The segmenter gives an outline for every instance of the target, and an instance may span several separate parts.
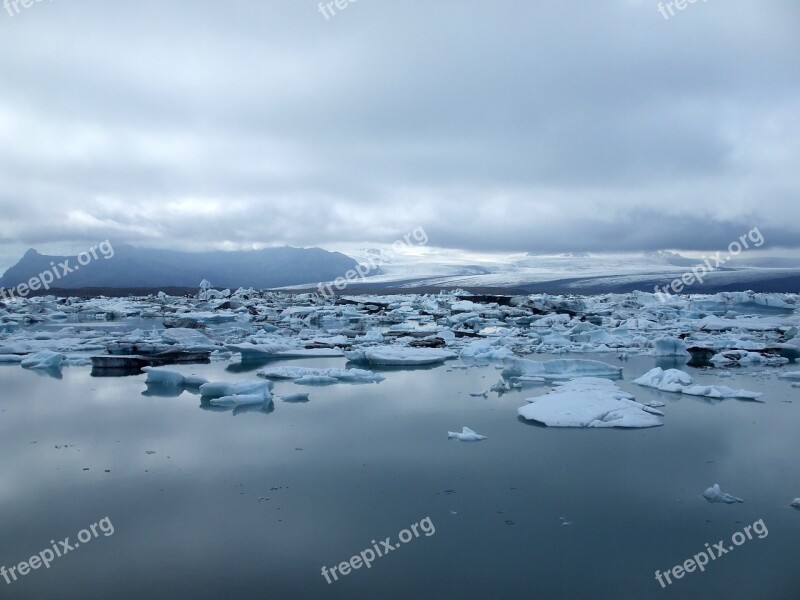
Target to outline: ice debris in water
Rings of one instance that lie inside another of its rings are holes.
[[[608,378],[621,377],[622,368],[610,365],[600,361],[583,359],[557,359],[541,362],[519,358],[508,358],[504,360],[505,368],[502,372],[503,376],[509,378],[525,376],[534,376],[549,380],[568,379],[579,377],[591,377]]]
[[[384,376],[370,371],[361,369],[317,368],[286,366],[271,367],[258,370],[257,375],[269,379],[283,379],[308,381],[316,377],[328,378],[336,382],[359,383],[375,383],[385,380]]]
[[[709,503],[714,503],[718,502],[731,504],[732,503],[740,503],[745,502],[741,499],[733,496],[727,493],[721,492],[719,484],[715,484],[704,491],[703,495]]]
[[[462,432],[448,432],[448,439],[457,439],[464,442],[470,442],[481,441],[487,439],[486,436],[477,433],[471,429],[466,426],[462,428]]]
[[[151,385],[170,387],[184,387],[197,388],[209,382],[206,378],[193,375],[185,376],[178,372],[158,367],[143,367],[142,370],[147,373],[146,384]]]
[[[47,350],[43,350],[32,355],[28,356],[21,360],[21,367],[29,369],[42,369],[40,370],[50,369],[57,370],[61,368],[66,357],[63,354]]]
[[[611,380],[592,377],[582,377],[559,385],[556,389],[543,396],[527,399],[530,403],[518,409],[518,414],[525,419],[539,422],[552,427],[608,427],[641,428],[661,426],[663,413],[655,409],[635,401],[633,395],[622,390]]]
[[[686,372],[676,369],[663,370],[657,366],[632,382],[638,385],[653,388],[667,392],[682,393],[687,395],[698,396],[720,399],[730,398],[749,399],[758,399],[763,393],[740,389],[736,390],[726,386],[714,385],[693,385],[692,377]]]

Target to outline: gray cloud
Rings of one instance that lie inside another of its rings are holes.
[[[790,0],[758,5],[739,0],[693,4],[666,22],[650,0],[618,0],[602,4],[507,1],[500,4],[454,1],[390,3],[362,0],[326,21],[312,1],[158,3],[148,0],[131,4],[65,1],[36,4],[13,17],[0,13],[0,266],[6,266],[29,245],[56,251],[104,239],[189,249],[276,244],[331,246],[357,242],[389,242],[419,224],[426,228],[432,245],[484,251],[650,250],[664,247],[703,250],[724,246],[754,225],[760,227],[770,245],[800,247],[799,99],[800,6]]]

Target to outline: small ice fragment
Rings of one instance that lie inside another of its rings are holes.
[[[210,404],[218,406],[239,406],[264,404],[267,402],[271,402],[271,398],[262,394],[239,394],[210,399]]]
[[[719,484],[715,484],[706,490],[703,495],[709,503],[721,502],[730,504],[735,503],[740,503],[745,502],[741,499],[733,496],[727,493],[721,492]]]
[[[797,509],[800,509],[800,498],[796,498],[792,501],[791,506]]]
[[[293,393],[295,394],[290,394],[286,396],[281,397],[283,402],[296,403],[303,403],[309,401],[309,393]]]
[[[472,442],[479,441],[487,439],[486,436],[478,434],[474,431],[467,427],[463,427],[461,433],[453,432],[448,432],[448,439],[452,439],[454,438],[460,441],[468,442]]]

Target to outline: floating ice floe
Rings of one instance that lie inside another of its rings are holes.
[[[335,348],[313,348],[309,349],[281,343],[260,344],[246,343],[244,344],[229,344],[226,346],[229,350],[240,353],[242,358],[242,362],[254,362],[272,358],[276,359],[299,358],[338,357],[343,356],[342,350]]]
[[[247,406],[268,404],[272,402],[271,396],[263,394],[236,394],[209,399],[211,404],[217,406]]]
[[[60,369],[66,357],[64,354],[53,352],[48,350],[44,350],[25,357],[20,363],[23,368],[47,370],[48,369],[56,370]]]
[[[457,439],[464,442],[470,442],[481,441],[487,439],[487,437],[483,435],[478,434],[474,431],[467,427],[463,427],[461,432],[448,432],[448,439]]]
[[[198,388],[209,382],[207,378],[193,375],[185,376],[178,372],[156,367],[143,367],[141,370],[148,374],[145,383],[149,385],[154,385],[178,387],[189,387]]]
[[[766,355],[756,352],[752,352],[745,350],[728,350],[715,354],[710,360],[715,366],[748,365],[760,365],[764,364],[771,365],[779,365],[788,363],[790,359],[775,355]]]
[[[800,509],[800,498],[795,498],[792,502],[790,506],[791,506],[797,509]]]
[[[735,390],[727,386],[713,385],[693,385],[692,377],[686,372],[676,369],[663,370],[657,366],[632,382],[638,385],[656,389],[667,392],[721,399],[733,398],[746,399],[756,399],[764,394],[742,389]]]
[[[790,372],[780,373],[779,372],[778,377],[782,379],[799,380],[800,382],[800,371],[793,371],[795,372]]]
[[[663,337],[654,340],[654,348],[652,354],[656,356],[684,356],[688,355],[686,343],[681,339],[669,337]]]
[[[654,427],[663,425],[662,412],[635,401],[633,395],[622,390],[611,380],[593,377],[581,377],[559,385],[555,390],[543,396],[527,399],[530,403],[518,409],[518,414],[525,419],[539,422],[552,427],[607,427],[640,428]]]
[[[289,403],[304,403],[309,401],[309,393],[295,393],[281,397],[281,401]]]
[[[703,495],[709,503],[717,503],[715,502],[724,503],[743,503],[744,501],[727,493],[721,492],[719,484],[715,484],[704,491]]]
[[[316,368],[311,368],[288,366],[265,368],[257,371],[257,375],[270,379],[285,379],[299,381],[313,381],[317,378],[322,378],[322,382],[371,383],[376,383],[386,379],[381,375],[364,369]]]
[[[478,340],[471,342],[461,350],[460,356],[462,359],[471,359],[477,361],[500,361],[514,356],[513,351],[505,345],[508,340],[504,337],[494,339]]]
[[[374,365],[383,366],[422,366],[442,363],[457,356],[454,352],[436,348],[417,348],[400,346],[394,347],[371,348],[345,352],[346,359],[353,362],[367,362]]]
[[[505,367],[501,374],[507,378],[526,376],[539,377],[548,380],[569,379],[579,377],[588,377],[611,378],[621,377],[622,368],[610,365],[600,361],[584,359],[555,359],[542,362],[519,358],[508,358],[504,360]]]
[[[266,397],[271,396],[272,381],[264,380],[249,380],[234,383],[226,382],[212,382],[206,383],[200,386],[200,392],[204,397],[213,398],[219,398],[227,396],[246,395],[263,395]]]
[[[658,367],[656,367],[632,382],[638,385],[653,388],[667,392],[681,392],[685,386],[692,384],[692,377],[686,372],[676,369],[669,369],[665,371]]]

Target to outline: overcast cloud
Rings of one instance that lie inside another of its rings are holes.
[[[800,248],[800,4],[795,0],[712,0],[693,4],[666,21],[651,0],[568,1],[360,0],[326,20],[312,0],[266,0],[261,2],[44,0],[12,16],[0,12],[0,269],[7,268],[30,246],[53,252],[78,250],[104,239],[178,249],[237,248],[280,244],[327,247],[392,241],[421,225],[434,246],[483,252],[612,251],[720,248],[757,225],[771,247]]]

